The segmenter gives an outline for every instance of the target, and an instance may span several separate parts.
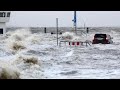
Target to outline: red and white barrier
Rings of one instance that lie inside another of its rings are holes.
[[[69,42],[69,45],[72,46],[78,46],[83,45],[83,42]]]
[[[66,44],[64,45],[68,44],[66,45],[73,46],[83,46],[83,43],[85,42],[76,42],[72,41],[74,42],[70,41],[60,41],[59,45],[60,47],[62,42]]]

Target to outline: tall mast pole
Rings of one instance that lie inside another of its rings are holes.
[[[77,35],[77,14],[75,10],[74,12],[74,24],[75,32]]]

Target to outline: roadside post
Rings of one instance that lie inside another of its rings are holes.
[[[46,26],[44,29],[44,33],[46,33]]]

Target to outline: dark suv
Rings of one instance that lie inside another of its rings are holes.
[[[92,44],[100,44],[98,43],[105,44],[109,44],[113,43],[112,39],[113,39],[110,35],[106,34],[96,34],[95,33],[94,38],[92,42]]]

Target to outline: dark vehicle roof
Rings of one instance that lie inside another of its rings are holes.
[[[94,38],[95,37],[106,38],[106,34],[95,34]]]

